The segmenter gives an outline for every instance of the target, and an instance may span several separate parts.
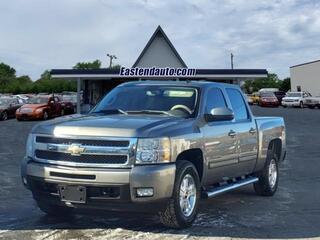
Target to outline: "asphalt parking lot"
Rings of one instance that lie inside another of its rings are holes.
[[[21,185],[19,170],[19,165],[24,153],[27,134],[36,122],[18,122],[14,119],[0,123],[0,239],[125,239],[169,239],[222,238],[246,238],[250,239],[265,238],[320,238],[320,109],[262,108],[253,106],[253,111],[256,115],[265,116],[284,116],[287,127],[287,159],[281,167],[280,184],[277,194],[273,198],[256,196],[251,185],[227,194],[202,202],[198,218],[193,227],[183,230],[169,230],[162,227],[156,217],[138,214],[130,214],[102,213],[91,216],[85,215],[77,215],[72,219],[66,220],[49,218],[38,209],[32,199],[31,194]]]

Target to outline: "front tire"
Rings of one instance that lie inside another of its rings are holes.
[[[49,118],[48,112],[46,111],[44,111],[43,114],[43,120],[48,120]]]
[[[273,196],[277,190],[278,186],[279,179],[278,160],[278,158],[276,154],[275,155],[272,151],[268,151],[267,158],[264,169],[259,173],[259,181],[255,183],[254,184],[254,189],[257,194],[263,196]]]
[[[188,161],[178,161],[177,164],[176,174],[173,193],[172,197],[168,201],[166,207],[159,214],[161,223],[167,227],[178,229],[183,228],[190,227],[196,218],[197,214],[200,197],[200,181],[198,173],[194,165]]]
[[[8,115],[7,111],[6,111],[2,112],[2,113],[0,117],[2,118],[0,118],[3,122],[4,121],[8,119]]]
[[[301,101],[299,106],[300,108],[304,108],[304,105],[302,101]]]

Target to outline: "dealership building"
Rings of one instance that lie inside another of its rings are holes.
[[[66,69],[51,69],[51,76],[54,78],[77,79],[78,103],[78,109],[80,109],[80,92],[83,91],[83,104],[95,105],[99,99],[116,86],[122,83],[130,81],[138,81],[158,79],[165,81],[168,80],[193,80],[197,81],[201,80],[239,84],[246,80],[252,79],[263,78],[267,77],[268,71],[265,69],[188,69],[187,65],[178,52],[161,27],[159,25],[130,69],[96,69],[88,70]],[[123,74],[126,70],[132,74]],[[171,71],[180,74],[171,75]],[[139,71],[141,67],[143,70]]]
[[[316,60],[318,61],[315,61],[304,63],[290,67],[291,87],[291,91],[306,91],[310,93],[314,96],[320,96],[320,60]]]

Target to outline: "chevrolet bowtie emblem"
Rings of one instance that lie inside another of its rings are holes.
[[[71,155],[80,156],[85,150],[85,148],[83,147],[80,146],[82,145],[73,144],[72,145],[68,147],[67,152],[71,154]]]

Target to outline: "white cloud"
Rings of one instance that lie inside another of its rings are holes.
[[[70,0],[66,1],[36,0],[29,1],[17,0],[0,2],[0,20],[1,24],[0,33],[0,60],[14,66],[20,75],[25,74],[31,75],[34,80],[46,69],[57,68],[70,68],[77,62],[97,59],[101,59],[106,67],[107,63],[106,52],[118,55],[117,63],[127,66],[131,66],[159,23],[163,28],[189,67],[204,68],[229,68],[229,55],[231,51],[235,53],[235,66],[239,68],[266,68],[270,71],[278,73],[282,78],[289,75],[289,66],[299,63],[320,58],[320,5],[318,1],[294,0],[263,0],[259,1],[251,0],[200,0],[174,1],[164,0],[160,1],[150,0],[131,1],[97,0]]]

